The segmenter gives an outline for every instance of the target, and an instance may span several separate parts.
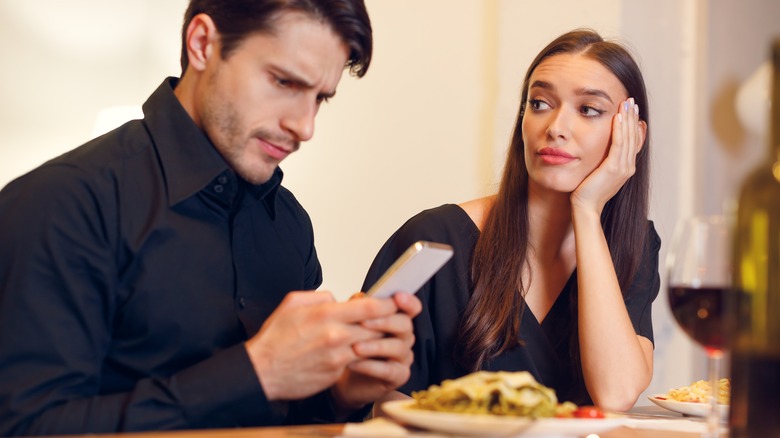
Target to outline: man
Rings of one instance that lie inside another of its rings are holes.
[[[334,95],[344,67],[362,77],[371,59],[371,28],[362,0],[192,0],[184,17],[181,79],[167,78],[144,105],[144,119],[131,122],[68,153],[13,181],[0,194],[0,431],[1,435],[88,433],[159,429],[227,427],[318,421],[342,421],[363,416],[371,402],[407,381],[413,341],[411,318],[420,311],[420,301],[407,293],[383,300],[364,298],[338,303],[326,292],[289,292],[317,289],[322,278],[308,215],[281,183],[279,163],[313,135],[314,119],[320,105]]]

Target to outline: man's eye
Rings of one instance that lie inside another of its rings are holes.
[[[282,88],[289,88],[293,85],[292,81],[285,79],[277,77],[278,78],[275,78],[277,85],[281,87]]]

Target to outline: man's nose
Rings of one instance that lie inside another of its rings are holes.
[[[314,134],[315,119],[317,112],[317,108],[316,104],[301,104],[291,109],[285,117],[281,121],[283,129],[291,133],[297,141],[302,142],[310,140]]]

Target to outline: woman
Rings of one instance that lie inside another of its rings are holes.
[[[368,272],[363,291],[370,287],[399,254],[417,239],[448,243],[455,247],[455,257],[418,292],[425,309],[415,320],[415,360],[408,383],[399,389],[404,395],[477,370],[528,370],[542,383],[555,389],[560,399],[616,410],[628,410],[651,381],[653,362],[651,305],[659,290],[658,259],[660,240],[647,216],[649,172],[648,106],[642,74],[629,53],[617,44],[605,41],[594,31],[576,30],[556,38],[535,58],[524,79],[521,105],[498,194],[457,205],[449,204],[419,213],[400,228],[382,248]]]

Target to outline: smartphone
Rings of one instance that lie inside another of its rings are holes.
[[[398,292],[416,293],[453,255],[453,248],[446,244],[423,241],[418,241],[409,247],[387,270],[367,292],[367,296],[382,298],[389,297]]]

